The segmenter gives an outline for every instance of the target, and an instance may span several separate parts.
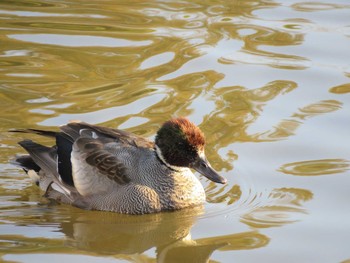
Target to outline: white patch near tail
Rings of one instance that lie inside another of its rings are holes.
[[[30,178],[31,179],[33,183],[38,184],[40,179],[40,176],[33,170],[28,170],[28,172],[27,173]]]

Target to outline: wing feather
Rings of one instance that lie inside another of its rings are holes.
[[[93,167],[95,167],[101,174],[106,175],[109,179],[114,181],[121,185],[129,183],[130,179],[127,175],[127,170],[124,164],[120,161],[116,155],[108,151],[105,146],[107,142],[112,142],[112,140],[88,138],[80,138],[76,141],[76,145],[85,157],[86,163]]]
[[[60,129],[74,140],[76,140],[80,137],[83,130],[90,130],[94,132],[98,137],[112,138],[116,141],[130,145],[135,147],[150,148],[154,148],[154,143],[147,139],[129,132],[121,130],[104,127],[93,125],[83,122],[72,122],[62,126],[61,125]]]

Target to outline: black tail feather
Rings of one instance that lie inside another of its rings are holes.
[[[57,165],[56,160],[57,158],[56,147],[47,147],[34,142],[30,140],[24,140],[17,143],[21,146],[28,152],[34,163],[42,169],[45,173],[54,175],[58,178],[59,176],[57,170]]]
[[[9,162],[11,163],[22,168],[27,172],[30,170],[33,170],[38,173],[40,170],[40,168],[34,161],[31,157],[30,155],[19,155]]]
[[[34,129],[12,129],[8,131],[10,132],[21,133],[29,133],[36,134],[48,137],[56,137],[57,132],[49,131]]]
[[[56,138],[56,146],[52,147],[47,147],[36,143],[30,140],[24,140],[18,143],[30,154],[25,157],[19,157],[15,159],[14,164],[21,167],[27,171],[32,169],[37,172],[41,169],[43,169],[45,173],[49,173],[53,174],[67,184],[71,186],[75,186],[74,185],[72,174],[72,167],[70,157],[71,155],[73,142],[71,137],[66,134],[62,132],[55,132],[30,129],[26,130],[13,130],[14,132],[35,133],[37,134]]]

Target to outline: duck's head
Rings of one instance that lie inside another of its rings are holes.
[[[157,133],[155,141],[157,154],[162,161],[167,165],[176,169],[183,167],[193,168],[194,169],[212,181],[218,183],[226,184],[226,179],[218,174],[211,166],[206,157],[204,152],[205,140],[203,133],[198,127],[187,119],[181,117],[170,120],[164,123]]]

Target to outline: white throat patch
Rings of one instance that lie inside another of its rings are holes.
[[[156,153],[159,159],[168,167],[176,171],[181,172],[182,172],[186,170],[190,168],[185,167],[175,166],[170,164],[165,160],[163,155],[159,147],[157,145],[155,146],[156,152]]]

